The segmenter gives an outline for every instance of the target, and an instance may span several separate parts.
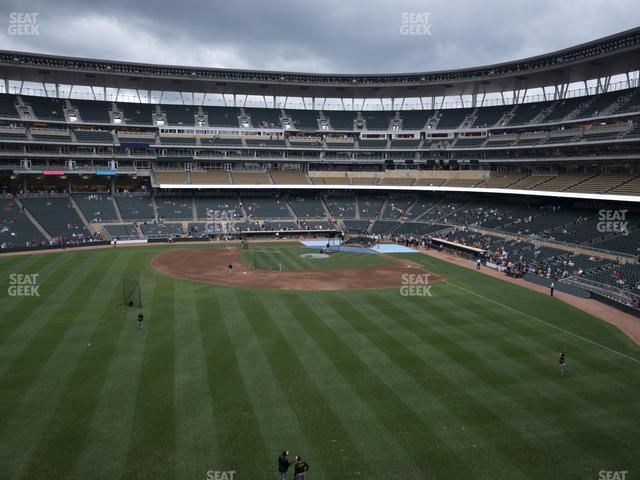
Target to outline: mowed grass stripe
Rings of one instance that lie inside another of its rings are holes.
[[[262,434],[245,381],[242,375],[238,357],[242,352],[233,344],[227,324],[223,318],[229,313],[233,322],[237,317],[230,304],[223,299],[233,290],[228,289],[206,288],[199,297],[196,305],[199,325],[199,336],[206,359],[206,368],[209,405],[200,407],[212,409],[215,428],[211,433],[212,470],[236,470],[237,474],[257,478],[257,473],[246,457],[250,453],[252,461],[265,462],[269,459]]]
[[[145,313],[145,324],[143,332],[145,344],[144,356],[137,389],[134,416],[124,472],[121,478],[127,480],[132,478],[147,479],[175,478],[176,449],[175,442],[175,424],[174,363],[175,347],[173,314],[166,314],[175,310],[174,302],[179,301],[174,294],[175,280],[158,275],[146,304]]]
[[[472,378],[484,385],[477,385],[472,381],[469,389],[477,405],[482,405],[476,413],[472,407],[466,406],[470,417],[484,418],[486,410],[490,410],[497,416],[504,418],[506,424],[509,420],[503,412],[504,404],[510,405],[508,399],[513,398],[513,391],[510,387],[526,378],[528,384],[532,384],[532,372],[522,372],[524,376],[516,376],[508,364],[488,364],[482,356],[464,347],[464,343],[454,341],[449,337],[429,329],[423,322],[418,320],[414,309],[401,307],[399,302],[390,303],[378,297],[371,298],[370,303],[383,310],[398,312],[394,317],[397,324],[407,332],[418,337],[433,348],[439,349],[446,358],[444,363],[452,363],[472,373]],[[574,409],[567,406],[576,402],[563,403],[554,400],[552,396],[539,395],[538,406],[547,411],[549,419],[548,427],[551,432],[555,427],[563,425],[562,431],[570,432],[586,428],[583,420],[574,413]],[[566,436],[567,451],[577,450],[576,454],[588,455],[595,458],[608,452],[594,449],[595,445],[590,443],[589,439],[572,438]],[[431,299],[429,307],[433,320],[446,318],[447,310],[446,306],[441,305],[436,297]],[[490,431],[494,424],[484,424],[474,420],[473,424],[485,431]],[[606,437],[605,433],[588,426],[587,435],[593,431]],[[522,435],[528,433],[509,424]],[[466,384],[470,384],[470,379],[465,377]],[[492,436],[498,436],[499,432],[492,432]],[[495,405],[500,405],[500,410],[495,410]],[[621,447],[614,444],[614,449]],[[553,393],[561,394],[561,390]]]
[[[629,388],[627,382],[628,375],[633,375],[637,373],[638,369],[634,363],[626,361],[597,348],[590,344],[575,337],[569,336],[558,330],[535,323],[523,315],[517,314],[498,305],[476,296],[469,298],[464,291],[459,290],[453,296],[455,304],[475,306],[474,311],[478,310],[488,312],[485,316],[485,323],[490,323],[502,329],[503,333],[526,344],[538,346],[538,352],[547,354],[555,363],[559,351],[567,351],[570,344],[571,350],[569,357],[576,366],[585,366],[604,376],[608,376],[608,382],[617,382],[619,390],[623,392]],[[604,322],[594,318],[561,302],[550,299],[555,305],[551,305],[549,313],[553,315],[580,318],[583,323],[583,327],[587,332],[594,331],[590,334],[605,340],[612,336],[612,332],[608,329],[603,327]],[[542,294],[536,294],[542,298],[547,299]]]
[[[68,357],[70,374],[63,393],[39,443],[26,469],[25,478],[38,478],[50,476],[68,478],[77,459],[85,446],[90,426],[116,347],[116,341],[125,327],[125,321],[113,321],[110,314],[121,307],[114,307],[121,299],[121,291],[117,286],[121,285],[122,273],[135,271],[132,267],[139,267],[141,259],[130,252],[106,256],[110,268],[101,281],[93,290],[88,305],[78,314],[83,323],[75,329],[75,335],[82,338],[82,346],[86,340],[90,341],[77,360]],[[75,368],[70,368],[75,362]]]
[[[337,313],[363,335],[367,337],[374,345],[388,356],[392,363],[413,378],[426,392],[432,388],[431,382],[435,380],[440,388],[444,387],[445,391],[453,392],[466,398],[467,408],[479,413],[474,419],[480,424],[492,425],[513,440],[511,445],[519,444],[517,448],[507,446],[503,447],[502,454],[491,457],[494,463],[501,459],[501,465],[482,464],[485,454],[481,451],[489,445],[485,442],[479,446],[478,453],[473,458],[473,464],[486,468],[496,468],[511,472],[523,472],[527,470],[529,462],[538,455],[542,455],[542,450],[534,444],[530,442],[504,422],[502,418],[486,408],[469,394],[462,390],[449,378],[445,376],[398,340],[388,332],[392,325],[387,323],[387,327],[381,327],[366,315],[352,305],[344,294],[334,296],[331,306]],[[469,449],[465,454],[463,444],[451,446],[452,454],[456,453],[467,461],[471,461],[471,454]],[[467,424],[471,418],[458,411],[451,409],[451,414],[458,416],[460,421]],[[530,456],[523,459],[523,444]],[[396,318],[388,317],[389,321],[394,322]],[[371,293],[365,297],[374,297]],[[370,300],[365,298],[365,302]]]
[[[11,297],[8,290],[12,279],[11,274],[42,274],[42,266],[50,265],[54,259],[50,258],[45,258],[49,255],[23,255],[25,256],[5,257],[0,257],[0,294],[7,300],[0,302],[0,328],[11,319],[6,316],[6,312],[11,308],[15,307],[20,297]]]
[[[48,305],[41,299],[46,298],[52,298],[57,291],[61,288],[64,281],[74,273],[70,266],[75,261],[73,257],[45,255],[40,255],[37,263],[33,264],[31,269],[12,273],[39,274],[37,281],[39,286],[38,292],[39,296],[8,297],[9,275],[2,281],[6,282],[3,289],[7,294],[6,300],[1,302],[6,309],[0,320],[0,324],[3,334],[0,340],[0,349],[10,339],[12,334],[22,326],[38,309],[46,309]],[[77,266],[84,265],[81,260]]]
[[[179,301],[174,302],[174,309],[171,313],[174,324],[175,355],[174,376],[176,431],[176,457],[175,472],[176,478],[205,478],[208,470],[222,469],[220,465],[215,465],[212,454],[215,450],[214,441],[215,424],[209,395],[205,345],[200,337],[197,304],[199,298],[210,294],[211,287],[179,281],[176,284],[175,296]]]
[[[364,459],[364,452],[360,451],[350,435],[304,367],[290,345],[291,340],[280,331],[268,305],[264,304],[261,296],[250,290],[236,290],[236,294],[246,313],[246,318],[264,353],[281,390],[287,398],[287,407],[293,411],[312,449],[311,453],[317,465],[314,469],[314,474],[323,478],[330,474],[326,469],[329,464],[334,471],[342,472],[355,470],[362,473],[365,478],[371,473]],[[337,439],[339,443],[327,444],[326,438]]]
[[[96,285],[109,262],[105,257],[99,258],[92,269],[83,269],[84,264],[75,265],[69,260],[59,267],[60,278],[57,286],[48,291],[42,290],[38,308],[29,314],[26,318],[35,317],[34,322],[30,323],[31,328],[15,332],[17,336],[25,338],[14,339],[2,346],[3,358],[6,361],[0,381],[3,393],[0,403],[0,434],[4,431],[14,412],[39,376],[78,314],[77,310],[88,302],[88,297],[84,293],[88,285]],[[77,265],[84,273],[80,282],[73,275]]]
[[[281,302],[289,311],[289,315],[297,321],[301,336],[311,338],[315,348],[320,350],[329,364],[324,371],[315,375],[325,381],[322,389],[326,389],[329,401],[358,445],[368,444],[367,454],[371,459],[369,465],[370,474],[367,478],[389,478],[396,474],[399,464],[409,477],[420,472],[423,476],[436,471],[440,467],[437,456],[439,452],[445,454],[438,444],[441,440],[422,419],[405,404],[401,390],[394,390],[379,377],[388,373],[371,369],[344,340],[341,331],[336,332],[325,323],[328,307],[322,303],[330,301],[330,297],[322,297],[310,303],[306,294],[281,294]],[[319,369],[317,355],[309,358],[299,351],[301,362],[308,363],[307,370]],[[425,453],[416,454],[411,447],[422,441],[425,435],[431,438],[430,445],[422,444]],[[344,475],[350,478],[358,475],[356,471],[344,471]],[[336,376],[342,379],[339,386],[337,380],[331,380]]]
[[[553,326],[562,328],[572,333],[585,333],[584,313],[557,299],[486,275],[475,271],[424,255],[399,255],[399,257],[408,258],[418,262],[434,273],[444,276],[454,288],[465,287],[468,295],[479,296],[488,303],[497,302],[510,307],[514,321],[527,324],[534,322],[530,317],[527,321],[526,315],[533,315],[537,312],[550,312],[544,319]],[[625,354],[637,357],[640,350],[638,346],[616,329],[602,321],[591,321],[586,325],[591,336],[597,338],[597,343]],[[539,329],[555,329],[551,326],[539,325]],[[438,287],[437,283],[434,288]]]
[[[221,295],[226,312],[234,312],[224,316],[228,332],[238,354],[238,365],[243,382],[246,386],[265,446],[266,455],[259,471],[253,475],[264,475],[268,478],[270,472],[274,472],[274,459],[282,449],[290,449],[293,454],[314,455],[306,436],[304,425],[300,424],[292,409],[287,407],[288,397],[282,390],[271,368],[267,357],[261,346],[261,339],[256,336],[247,319],[246,304],[234,292]],[[276,304],[271,304],[271,308],[276,308]],[[273,299],[272,295],[267,294],[268,298]]]
[[[36,448],[49,420],[52,416],[58,400],[65,394],[65,383],[86,348],[87,340],[81,334],[90,323],[84,316],[86,306],[91,307],[91,292],[100,285],[107,272],[111,260],[105,256],[101,256],[91,269],[85,269],[85,276],[80,278],[75,288],[68,289],[55,300],[59,308],[53,312],[54,318],[65,319],[57,322],[49,319],[34,335],[12,367],[3,378],[2,382],[4,394],[2,404],[3,420],[0,424],[0,438],[7,447],[1,453],[2,463],[9,460],[13,465],[14,476],[18,479],[27,465],[26,461]],[[21,427],[16,431],[16,424]],[[25,365],[31,367],[25,370]]]
[[[636,391],[628,381],[629,375],[634,375],[634,364],[617,361],[613,362],[608,358],[603,359],[600,351],[592,348],[577,339],[570,339],[568,344],[566,337],[556,331],[544,329],[531,331],[531,324],[523,324],[528,329],[521,333],[517,323],[512,320],[510,313],[491,304],[487,305],[479,298],[463,301],[459,292],[450,298],[442,300],[451,306],[456,305],[464,311],[464,315],[487,332],[487,340],[496,347],[495,351],[501,351],[503,356],[522,366],[526,365],[528,369],[546,379],[552,366],[553,373],[557,373],[557,353],[570,345],[572,363],[580,373],[580,377],[591,383],[598,382],[610,383],[611,397],[628,398]],[[600,322],[579,312],[578,314],[584,315],[584,322]],[[425,305],[417,305],[422,309],[429,308]],[[484,312],[483,317],[477,312]],[[576,397],[576,401],[582,400]]]
[[[130,432],[134,417],[137,389],[144,356],[146,332],[137,329],[136,323],[137,309],[121,305],[121,301],[115,301],[116,309],[105,311],[106,321],[121,324],[117,337],[110,338],[99,335],[93,339],[95,348],[100,349],[103,343],[113,342],[115,345],[89,426],[89,431],[85,439],[83,448],[69,476],[73,479],[102,478],[114,479],[122,477],[126,464],[126,458],[131,437]],[[135,261],[127,270],[122,272],[122,278],[138,279],[142,281],[142,296],[145,303],[147,295],[151,290],[153,280],[142,280],[144,269],[148,262],[147,255],[134,254]],[[119,298],[122,283],[118,281],[114,288],[114,295]]]

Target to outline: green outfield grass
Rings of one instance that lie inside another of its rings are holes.
[[[640,476],[640,364],[622,355],[640,359],[640,349],[613,327],[548,296],[421,255],[406,256],[448,280],[431,286],[431,297],[404,297],[395,289],[348,292],[293,292],[224,288],[174,279],[149,268],[152,257],[170,246],[152,246],[0,258],[2,296],[0,302],[0,479],[207,479],[207,471],[236,471],[235,480],[276,479],[276,458],[282,447],[304,456],[312,467],[308,479],[598,479],[600,470],[628,470],[628,479]],[[124,277],[142,281],[146,328],[136,330],[136,310],[120,306],[121,282]],[[11,273],[38,274],[39,297],[10,297],[8,291]],[[556,357],[561,349],[567,351],[567,375],[560,379]]]
[[[297,246],[289,246],[285,248],[274,247],[272,243],[263,245],[258,244],[254,248],[241,252],[239,256],[245,265],[249,267],[253,267],[254,250],[264,257],[268,256],[270,259],[263,259],[261,263],[268,262],[273,265],[280,267],[282,271],[293,270],[324,269],[349,268],[363,268],[375,265],[390,263],[391,261],[381,255],[368,253],[354,252],[336,252],[329,255],[329,258],[315,259],[302,257],[302,255],[309,254],[319,254],[321,249],[316,249]]]

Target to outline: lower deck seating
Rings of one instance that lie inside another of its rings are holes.
[[[242,212],[241,201],[237,196],[200,196],[196,195],[194,198],[197,218],[201,220],[214,221],[234,221],[245,218]]]
[[[116,222],[119,220],[115,209],[113,198],[109,193],[73,193],[73,198],[88,222],[95,223]]]
[[[266,219],[283,218],[292,218],[285,201],[283,198],[268,196],[242,196],[241,198],[245,211],[250,218]]]
[[[82,241],[91,237],[90,233],[85,227],[83,222],[67,196],[47,196],[43,197],[25,197],[21,200],[25,206],[45,230],[53,237],[63,237],[67,239]]]
[[[0,248],[5,248],[23,246],[39,245],[47,241],[41,233],[29,219],[18,205],[14,198],[10,197],[0,197]]]
[[[172,196],[163,196],[155,196],[158,215],[159,219],[174,220],[193,220],[193,200],[191,196],[184,197]]]
[[[183,232],[182,224],[174,223],[147,223],[139,225],[143,235],[147,238],[172,238],[182,236]]]
[[[384,202],[385,198],[383,196],[365,195],[358,195],[357,199],[358,203],[359,210],[359,214],[361,218],[376,218],[380,215],[382,206]]]
[[[325,197],[325,203],[331,215],[335,218],[354,218],[356,214],[355,200],[353,196],[332,195],[331,197]]]
[[[136,227],[132,224],[114,224],[112,225],[103,225],[103,230],[107,237],[111,240],[125,240],[136,239],[141,238],[140,234]]]
[[[305,194],[303,195],[297,195],[293,196],[289,199],[289,203],[298,218],[322,218],[326,216],[326,214],[319,196],[311,194]]]
[[[140,221],[151,220],[155,218],[151,196],[147,195],[116,195],[115,198],[123,220],[128,221]]]

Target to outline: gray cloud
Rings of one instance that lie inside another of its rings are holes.
[[[370,0],[328,0],[321,2],[278,0],[271,2],[251,0],[195,2],[191,0],[126,1],[122,0],[103,1],[90,6],[86,0],[55,2],[40,0],[8,0],[0,5],[0,47],[5,49],[144,62],[236,68],[330,72],[409,72],[474,66],[530,56],[563,48],[638,25],[637,2],[630,0],[557,1],[541,0],[536,2],[453,0],[446,2],[407,0],[390,1]],[[10,12],[39,12],[39,36],[10,36],[7,31]],[[428,13],[431,35],[401,35],[402,15]]]

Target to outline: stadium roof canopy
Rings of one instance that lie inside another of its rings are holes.
[[[55,84],[100,86],[111,88],[254,95],[332,98],[381,98],[454,96],[519,91],[536,88],[563,85],[622,74],[640,69],[640,27],[555,52],[519,60],[477,67],[429,72],[386,74],[327,74],[210,68],[148,64],[48,55],[0,50],[0,77],[11,80]]]

